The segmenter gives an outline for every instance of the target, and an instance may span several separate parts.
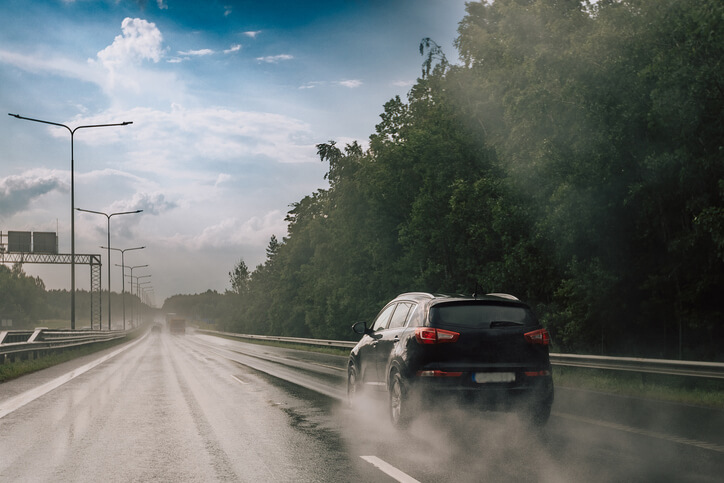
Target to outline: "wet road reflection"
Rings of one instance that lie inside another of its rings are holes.
[[[291,481],[374,481],[356,471],[336,433],[308,420],[307,401],[301,401],[248,369],[217,356],[205,354],[190,347],[185,339],[164,334],[152,334],[135,347],[0,419],[0,481],[98,481],[100,474],[105,481]]]

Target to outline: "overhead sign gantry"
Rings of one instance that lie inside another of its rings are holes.
[[[0,232],[0,263],[5,264],[25,263],[46,264],[72,264],[73,259],[71,254],[64,254],[58,253],[58,238],[56,232],[42,232],[10,231],[6,233]],[[101,293],[102,289],[101,280],[101,256],[97,254],[75,254],[75,264],[90,265],[90,315],[91,329],[97,323],[100,331],[101,327]]]

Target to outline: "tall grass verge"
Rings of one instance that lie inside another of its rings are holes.
[[[558,386],[585,389],[626,396],[668,401],[677,403],[724,409],[724,380],[716,379],[639,373],[631,372],[554,366],[554,384]]]

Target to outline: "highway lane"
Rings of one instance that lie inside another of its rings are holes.
[[[448,408],[420,419],[403,435],[389,430],[381,401],[370,400],[358,414],[339,406],[340,432],[355,455],[376,455],[420,481],[720,481],[724,470],[724,412],[713,410],[563,388],[558,388],[553,415],[545,431],[536,434],[520,423],[514,415],[494,413],[475,414],[455,408]],[[207,336],[198,336],[188,340],[199,346],[287,380],[292,380],[313,390],[343,399],[345,358],[258,345]]]
[[[724,447],[721,412],[686,408],[655,409],[661,418],[652,417],[652,408],[626,399],[559,389],[553,416],[545,432],[533,433],[512,415],[492,413],[474,414],[451,407],[417,420],[406,433],[390,429],[381,402],[372,399],[353,411],[341,402],[345,358],[252,344],[196,334],[179,337],[153,333],[133,347],[0,418],[0,481],[96,481],[100,476],[107,481],[395,481],[446,482],[512,481],[719,481],[724,471]],[[0,386],[0,410],[8,399],[28,392],[38,374]],[[70,369],[53,369],[51,379]]]
[[[273,384],[255,372],[223,358],[188,348],[185,338],[162,334],[151,334],[131,348],[0,418],[0,481],[244,481],[255,482],[380,481],[378,472],[362,461],[350,460],[335,430],[328,428],[325,404],[315,407]],[[23,393],[12,388],[28,384],[14,381],[5,392],[0,385],[0,406],[8,399],[7,394],[17,397]]]

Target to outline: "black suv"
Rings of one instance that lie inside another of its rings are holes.
[[[554,394],[548,346],[549,336],[528,305],[508,294],[490,294],[483,296],[436,295],[425,293],[405,293],[392,300],[380,311],[370,328],[363,321],[354,325],[352,330],[364,336],[351,351],[347,373],[347,391],[351,404],[361,391],[376,390],[388,393],[390,418],[395,426],[404,426],[421,410],[436,408],[437,403],[449,396],[457,402],[470,402],[476,407],[498,410],[520,410],[525,419],[537,425],[544,425],[549,417]]]

